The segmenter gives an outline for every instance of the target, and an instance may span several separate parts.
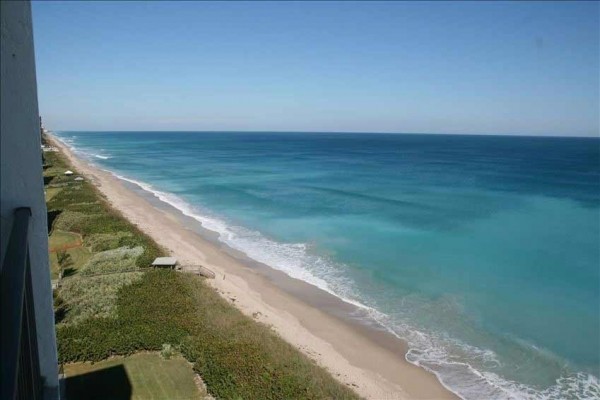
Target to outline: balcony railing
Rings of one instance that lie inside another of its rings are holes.
[[[1,350],[1,399],[29,399],[36,400],[42,398],[42,382],[40,372],[33,294],[28,242],[28,231],[31,212],[30,208],[18,208],[14,214],[14,220],[1,271],[1,304],[0,308]]]

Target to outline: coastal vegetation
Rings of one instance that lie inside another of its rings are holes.
[[[124,363],[147,352],[160,353],[167,358],[185,358],[205,383],[208,393],[217,398],[277,399],[286,398],[310,399],[325,398],[348,399],[358,397],[354,392],[337,381],[326,371],[282,339],[267,326],[247,317],[223,299],[198,276],[169,270],[156,270],[148,267],[156,256],[168,255],[166,251],[117,212],[87,178],[82,181],[74,181],[77,172],[59,152],[44,153],[44,180],[47,198],[50,248],[54,258],[53,277],[64,271],[55,291],[55,303],[57,338],[60,363],[67,363],[66,371],[72,371],[75,366],[103,365],[116,356],[125,356]],[[153,368],[150,358],[138,370]],[[66,169],[74,171],[73,178],[62,175]],[[79,387],[72,398],[84,397]],[[170,391],[166,397],[174,398],[180,395]],[[86,386],[93,388],[94,384],[87,381]]]

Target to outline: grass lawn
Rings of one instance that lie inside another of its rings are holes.
[[[162,399],[166,400],[201,399],[205,398],[206,394],[200,391],[194,382],[194,375],[191,365],[183,358],[179,356],[166,360],[155,353],[142,353],[127,357],[120,357],[95,363],[80,363],[66,364],[64,370],[67,377],[66,383],[67,398],[71,400],[82,399]]]
[[[57,230],[55,230],[49,238],[49,248],[55,248],[67,245],[72,245],[83,242],[82,241],[81,235],[74,233]]]
[[[46,193],[46,201],[48,201],[53,198],[56,194],[62,190],[62,188],[58,187],[57,188],[53,187],[48,187],[45,189]]]
[[[82,242],[81,235],[74,233],[55,230],[49,238],[49,248],[59,248],[62,246],[74,245]],[[79,246],[67,249],[66,252],[71,255],[72,264],[67,269],[67,274],[74,272],[83,266],[91,256],[91,254],[88,249],[80,245]],[[50,252],[51,276],[52,279],[57,279],[59,269],[56,252]]]

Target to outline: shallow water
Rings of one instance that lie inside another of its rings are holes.
[[[103,132],[58,132],[58,136],[96,164],[134,182],[202,222],[205,227],[219,233],[221,241],[255,259],[363,307],[367,313],[410,344],[408,360],[435,372],[446,385],[465,398],[597,398],[600,394],[600,244],[600,139],[435,135],[333,134],[317,133]]]

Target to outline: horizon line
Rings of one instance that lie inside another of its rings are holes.
[[[357,131],[321,131],[283,130],[142,130],[136,129],[114,130],[77,130],[73,129],[61,130],[52,130],[46,128],[49,133],[58,132],[128,132],[140,132],[157,133],[162,132],[185,133],[285,133],[329,134],[363,134],[386,135],[421,135],[452,136],[492,136],[515,137],[531,137],[542,138],[546,137],[563,138],[593,138],[600,139],[600,133],[593,135],[572,135],[556,134],[552,133],[539,135],[523,133],[455,133],[433,132],[379,132]]]

